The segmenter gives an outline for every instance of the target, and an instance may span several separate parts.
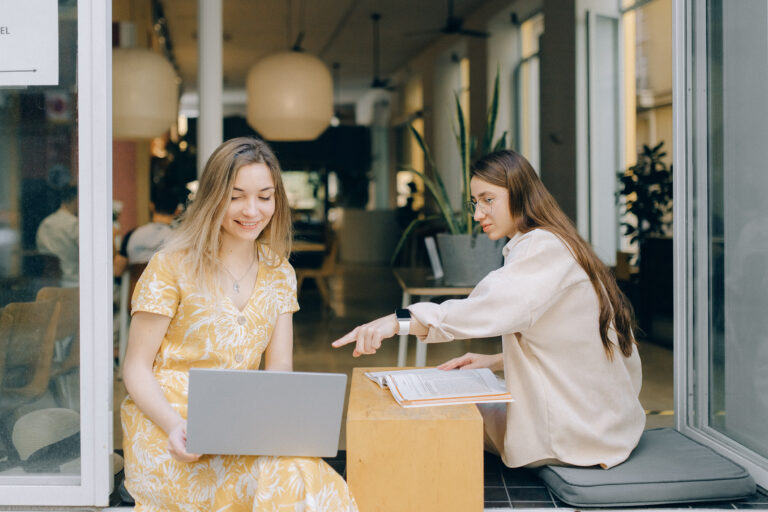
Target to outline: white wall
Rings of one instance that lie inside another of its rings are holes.
[[[519,27],[521,23],[542,9],[542,0],[520,0],[507,6],[490,18],[487,25],[487,29],[491,35],[487,40],[487,97],[489,102],[492,97],[495,77],[498,69],[500,74],[499,79],[499,110],[496,129],[494,135],[494,141],[506,131],[508,147],[515,149],[513,142],[515,138],[515,112],[514,90],[516,86],[513,73],[520,61],[521,55]],[[518,24],[514,25],[511,20],[512,13],[516,17]]]

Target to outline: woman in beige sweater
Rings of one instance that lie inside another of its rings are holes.
[[[646,420],[638,398],[641,382],[641,365],[632,333],[632,309],[609,271],[579,234],[524,157],[512,151],[500,151],[484,157],[472,166],[471,191],[475,219],[490,239],[510,238],[503,251],[505,264],[485,277],[466,299],[449,300],[439,304],[424,302],[360,326],[333,343],[334,348],[354,342],[354,356],[376,353],[383,339],[407,332],[427,343],[501,336],[503,352],[495,355],[467,354],[438,366],[443,370],[485,367],[504,372],[506,384],[516,401],[509,404],[482,404],[488,448],[499,453],[508,467],[535,466],[547,463],[611,467],[624,461],[638,442]]]

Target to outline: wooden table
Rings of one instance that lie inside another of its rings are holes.
[[[482,511],[484,503],[483,472],[483,419],[474,404],[411,408],[404,408],[397,404],[388,389],[383,389],[364,375],[364,371],[381,371],[387,368],[355,368],[353,372],[346,424],[347,482],[361,512],[453,511],[462,512]]]
[[[469,295],[474,287],[470,286],[458,286],[445,284],[443,278],[437,279],[431,276],[431,271],[426,268],[394,268],[393,273],[403,292],[402,299],[402,307],[405,308],[414,302],[421,301],[427,301],[436,296],[450,295],[463,296]],[[399,339],[397,366],[405,366],[408,342],[408,335],[401,335]],[[425,366],[427,343],[416,343],[416,360],[414,364],[418,367]]]
[[[319,242],[313,242],[307,241],[297,240],[292,243],[291,252],[324,252],[326,248],[325,243]]]

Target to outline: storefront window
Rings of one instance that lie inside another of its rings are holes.
[[[675,130],[675,295],[676,405],[679,430],[742,464],[762,488],[768,481],[768,345],[765,312],[768,302],[765,248],[768,241],[768,178],[763,171],[768,153],[764,139],[768,128],[768,106],[761,83],[768,79],[768,68],[763,64],[768,57],[768,1],[689,0],[675,4]]]
[[[77,46],[77,1],[60,0],[56,2],[34,2],[51,13],[36,11],[41,23],[47,14],[58,29],[58,38],[51,39],[58,71],[50,85],[6,85],[0,89],[0,251],[0,485],[79,485],[81,478],[80,414],[79,243],[80,237],[79,210]],[[17,36],[25,30],[13,17],[4,31]]]
[[[730,2],[726,0],[709,0],[707,11],[707,51],[709,198],[708,196],[710,326],[709,347],[709,390],[708,421],[710,426],[764,457],[768,457],[768,318],[768,267],[765,262],[768,239],[768,177],[764,168],[768,157],[765,136],[768,131],[768,105],[763,84],[768,80],[768,2],[761,0]]]

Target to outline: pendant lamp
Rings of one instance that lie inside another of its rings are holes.
[[[162,136],[178,118],[178,80],[174,69],[170,62],[159,54],[149,50],[136,48],[114,48],[112,58],[113,86],[113,138],[144,139]]]
[[[266,139],[274,141],[286,141],[313,140],[323,133],[328,126],[333,115],[333,87],[331,73],[325,64],[318,58],[304,52],[295,50],[282,52],[268,56],[255,64],[249,72],[246,83],[247,93],[247,110],[246,117],[248,124]]]

